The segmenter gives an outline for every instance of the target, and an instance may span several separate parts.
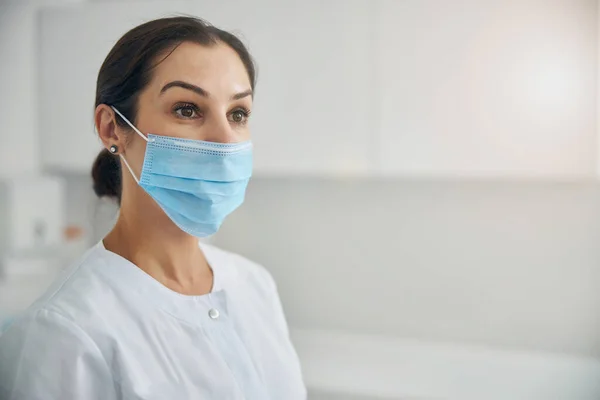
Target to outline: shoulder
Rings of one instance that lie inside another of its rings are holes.
[[[113,287],[101,272],[111,260],[107,258],[102,247],[94,246],[76,262],[61,273],[44,294],[37,299],[27,310],[13,320],[0,334],[0,398],[57,398],[113,399],[106,391],[111,389],[112,375],[101,343],[97,341],[99,332],[105,331],[114,302]],[[76,385],[63,385],[75,374],[82,379]],[[48,393],[47,397],[36,390],[42,390]]]
[[[11,324],[0,336],[0,358],[6,361],[11,359],[11,354],[16,354],[20,351],[27,349],[33,354],[41,354],[47,346],[75,349],[77,347],[86,347],[92,350],[97,349],[89,337],[74,321],[58,312],[44,308],[38,308],[29,310]]]
[[[34,323],[41,318],[45,321],[52,318],[78,323],[82,317],[89,317],[95,314],[104,297],[111,291],[107,287],[111,285],[103,278],[100,272],[108,261],[103,255],[103,249],[97,245],[90,249],[77,261],[60,273],[48,288],[16,321],[22,320],[22,323]]]
[[[99,398],[108,399],[113,398],[110,393],[112,378],[108,364],[97,346],[80,327],[64,315],[44,308],[29,311],[9,326],[0,336],[0,399],[69,398],[74,395],[78,398],[95,399]],[[77,376],[82,385],[64,386],[72,376]]]

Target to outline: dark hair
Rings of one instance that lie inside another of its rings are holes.
[[[153,20],[133,28],[120,38],[108,54],[99,71],[97,82],[95,105],[105,104],[116,107],[124,116],[135,124],[136,119],[139,94],[151,80],[152,69],[158,64],[157,57],[165,53],[163,60],[182,43],[191,42],[210,47],[221,42],[236,50],[248,73],[253,90],[256,82],[256,73],[253,60],[243,43],[233,34],[215,27],[199,18],[182,16]],[[97,157],[92,168],[92,176],[96,195],[116,198],[120,204],[122,188],[120,160],[104,148]],[[125,121],[117,116],[117,125],[129,128]]]

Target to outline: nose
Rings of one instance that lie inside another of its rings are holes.
[[[233,129],[228,120],[226,115],[220,115],[218,116],[213,116],[207,119],[203,127],[202,140],[217,143],[235,143],[240,141],[236,134],[235,130]]]

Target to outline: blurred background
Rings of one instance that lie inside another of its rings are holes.
[[[101,147],[94,130],[93,114],[96,74],[109,49],[125,31],[147,20],[167,15],[192,14],[240,35],[257,61],[259,74],[252,125],[256,164],[246,203],[228,219],[220,232],[208,241],[262,263],[275,276],[312,400],[349,400],[595,400],[600,399],[600,237],[599,50],[600,24],[598,0],[306,0],[186,1],[0,0],[0,326],[8,323],[43,291],[56,274],[102,238],[117,218],[116,204],[93,197],[90,166]]]

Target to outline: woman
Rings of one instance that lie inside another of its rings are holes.
[[[207,245],[198,245],[198,238],[215,233],[225,217],[242,203],[252,167],[252,150],[248,126],[255,83],[255,67],[245,47],[236,37],[194,18],[180,17],[150,21],[126,33],[109,53],[100,70],[97,83],[95,124],[104,148],[93,166],[94,189],[99,196],[113,196],[120,202],[120,214],[114,229],[69,270],[19,319],[0,337],[0,399],[28,400],[192,399],[294,400],[307,398],[298,359],[288,336],[288,330],[274,282],[265,269],[243,258]]]

